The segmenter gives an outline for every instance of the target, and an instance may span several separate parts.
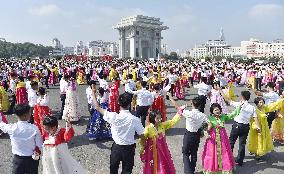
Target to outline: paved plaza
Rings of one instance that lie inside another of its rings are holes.
[[[109,160],[110,150],[113,140],[95,141],[97,140],[89,141],[85,133],[86,128],[89,118],[87,107],[87,101],[85,92],[86,86],[79,86],[78,89],[79,111],[83,117],[80,122],[74,125],[76,134],[72,141],[68,145],[73,157],[77,160],[92,174],[109,174]],[[255,173],[262,174],[284,174],[284,146],[275,145],[275,150],[264,157],[262,161],[257,161],[250,155],[246,151],[246,158],[243,167],[237,167],[236,173],[245,174],[251,174]],[[185,119],[183,118],[177,125],[166,133],[168,146],[173,158],[177,174],[183,174],[183,169],[182,152],[181,154],[183,136],[185,129]],[[8,135],[0,138],[0,174],[10,174],[12,169],[12,156],[10,142]],[[54,114],[57,114],[61,105],[59,97],[59,86],[54,86],[49,89],[50,102],[50,106]],[[137,174],[142,173],[142,164],[139,157],[138,148],[136,148],[135,165],[132,173]],[[188,87],[186,91],[187,96],[185,101],[179,101],[180,104],[184,104],[197,95],[197,90]],[[197,167],[197,172],[201,174],[201,155],[205,139],[203,138],[200,144],[199,149]],[[175,108],[167,101],[167,112],[168,118],[172,118],[176,112]],[[15,115],[8,115],[7,117],[10,123],[16,121]],[[226,125],[227,134],[229,135],[231,128],[231,124],[229,121]],[[245,88],[240,87],[236,87],[236,94],[240,96],[240,91]],[[209,114],[209,102],[207,102],[206,110],[206,114]],[[238,144],[238,140],[233,153],[236,155]],[[60,120],[60,125],[64,127],[64,122]]]

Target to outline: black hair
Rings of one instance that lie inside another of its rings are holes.
[[[257,97],[254,99],[254,103],[257,105],[258,105],[260,101],[266,102],[265,101],[262,97]]]
[[[217,84],[219,87],[220,85],[220,81],[214,80],[212,84],[212,85]]]
[[[20,117],[28,113],[29,111],[30,113],[31,107],[28,105],[30,104],[19,104],[15,105],[14,109],[14,113],[19,117]]]
[[[131,104],[132,100],[132,95],[128,93],[124,93],[120,95],[118,99],[118,102],[121,107],[125,109],[127,109],[127,107]]]
[[[51,127],[57,127],[58,125],[58,121],[56,117],[54,116],[45,116],[45,118],[44,118],[42,123],[44,126]]]
[[[202,77],[201,80],[202,82],[206,83],[207,81],[207,77]]]
[[[147,85],[147,82],[146,81],[142,81],[141,84],[141,85],[144,89]]]
[[[31,81],[30,86],[31,84],[31,87],[39,85],[37,84],[39,83],[35,81]]]
[[[153,88],[155,90],[160,90],[160,86],[162,86],[158,83],[154,85]]]
[[[45,95],[46,93],[46,92],[45,88],[41,87],[39,87],[38,91],[39,95]]]
[[[89,84],[87,85],[92,86],[93,84],[96,85],[96,81],[92,80],[87,83]]]
[[[241,94],[241,95],[247,102],[250,98],[251,93],[248,91],[242,91]]]
[[[216,107],[219,108],[221,113],[222,113],[222,109],[220,105],[221,104],[215,103],[213,103],[210,107],[210,113],[213,114],[213,111]]]
[[[24,77],[23,76],[19,76],[18,79],[23,82],[24,81]]]
[[[200,97],[196,97],[192,99],[192,103],[195,108],[199,108],[201,104],[201,102]]]
[[[98,90],[99,94],[102,96],[103,96],[105,91],[104,88],[100,87]]]
[[[132,74],[128,74],[128,79],[132,79],[133,77],[133,75]]]
[[[275,85],[276,84],[272,82],[268,82],[266,86],[270,88],[274,89]]]
[[[157,123],[156,122],[155,119],[157,115],[161,115],[160,111],[158,110],[151,110],[149,113],[149,122],[153,124]]]

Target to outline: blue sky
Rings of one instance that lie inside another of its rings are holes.
[[[61,41],[64,46],[73,46],[79,40],[85,42],[93,40],[118,41],[118,32],[111,28],[123,17],[139,14],[157,17],[161,18],[165,25],[169,26],[169,30],[162,32],[163,39],[162,43],[166,43],[171,50],[179,49],[181,51],[194,47],[195,44],[200,44],[209,39],[218,39],[221,26],[223,27],[226,39],[228,43],[234,46],[240,45],[240,40],[246,40],[252,37],[268,41],[278,38],[284,39],[284,0],[8,0],[2,0],[0,3],[0,36],[11,42],[23,42],[27,41],[47,45],[51,45],[52,38],[56,37]]]

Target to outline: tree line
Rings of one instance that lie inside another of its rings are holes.
[[[15,57],[19,58],[38,57],[45,57],[49,55],[49,51],[51,51],[54,49],[50,46],[44,46],[40,44],[35,44],[27,42],[23,43],[13,43],[4,41],[0,41],[0,58],[6,58]]]

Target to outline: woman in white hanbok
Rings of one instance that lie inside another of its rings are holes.
[[[65,120],[69,120],[68,119],[72,122],[79,121],[80,117],[80,115],[78,111],[78,104],[76,90],[76,85],[74,81],[72,79],[69,83],[68,89],[66,91],[66,95],[65,104],[63,112],[63,116],[61,117]]]
[[[66,128],[58,128],[58,123],[57,119],[53,116],[49,117],[45,117],[43,124],[45,128],[46,132],[43,136],[44,141],[43,152],[42,162],[43,168],[43,174],[86,174],[87,172],[81,165],[81,164],[74,159],[71,154],[68,148],[67,143],[73,138],[74,134],[74,130],[71,125],[69,121],[66,124]]]

